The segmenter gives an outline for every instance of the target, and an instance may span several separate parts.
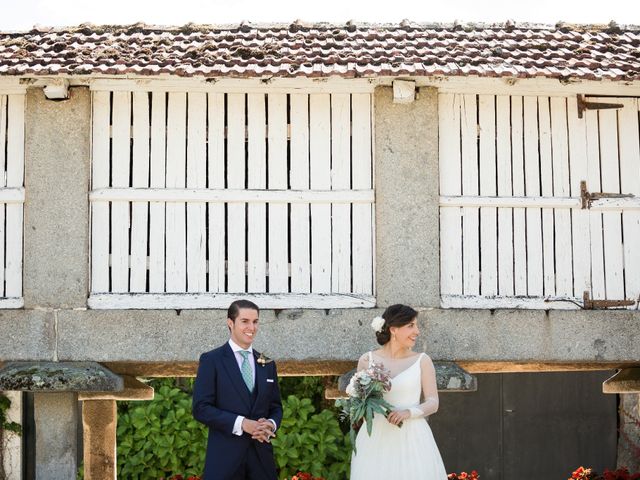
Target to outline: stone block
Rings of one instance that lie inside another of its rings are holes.
[[[0,369],[0,390],[7,390],[41,392],[121,391],[124,385],[122,378],[95,362],[9,362]]]
[[[616,394],[640,394],[640,368],[629,368],[625,369],[622,369],[608,379],[603,382],[603,393]]]
[[[83,392],[79,393],[79,401],[100,401],[107,400],[130,401],[142,401],[153,400],[154,396],[154,388],[130,376],[123,376],[124,387],[121,391],[103,392]]]
[[[116,447],[117,413],[116,400],[92,400],[84,402],[82,407],[84,476],[85,480],[115,480],[117,476]]]
[[[55,322],[55,313],[40,310],[36,311],[22,310],[2,310],[0,314],[0,362],[7,361],[34,360],[53,360],[55,356],[56,341]]]
[[[51,101],[46,99],[41,89],[27,89],[25,121],[25,182],[26,200],[24,206],[24,299],[26,308],[40,307],[69,308],[85,307],[89,285],[89,219],[88,190],[90,181],[91,95],[87,87],[69,89],[70,98],[65,101]]]

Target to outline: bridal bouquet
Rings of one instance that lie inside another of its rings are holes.
[[[388,371],[378,364],[372,363],[370,367],[355,373],[352,377],[346,389],[347,398],[336,400],[336,406],[342,409],[341,416],[350,420],[350,436],[354,453],[356,449],[356,434],[364,422],[369,435],[371,436],[374,414],[378,413],[385,416],[392,410],[392,406],[383,399],[383,394],[391,389],[391,381]]]

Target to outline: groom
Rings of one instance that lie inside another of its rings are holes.
[[[218,348],[201,355],[194,387],[192,408],[194,418],[209,428],[208,442],[203,480],[276,480],[277,476],[271,441],[282,419],[282,407],[275,364],[254,350],[252,344],[258,331],[259,309],[254,303],[246,300],[236,300],[230,306],[227,313],[227,323],[230,333],[230,340]]]

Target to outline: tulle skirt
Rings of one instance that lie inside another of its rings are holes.
[[[407,419],[400,428],[391,424],[381,415],[375,415],[371,437],[368,435],[365,424],[359,431],[356,440],[357,451],[352,456],[350,480],[387,480],[404,479],[429,480],[446,480],[447,476],[441,457],[430,428],[426,420],[422,418]]]

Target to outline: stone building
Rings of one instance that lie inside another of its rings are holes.
[[[0,360],[1,390],[32,390],[36,430],[35,466],[37,478],[74,478],[78,446],[73,433],[82,419],[86,478],[114,478],[116,399],[148,399],[152,394],[135,376],[194,376],[198,355],[226,340],[225,307],[236,297],[252,298],[262,307],[259,347],[278,360],[281,374],[341,375],[353,367],[358,355],[374,346],[369,321],[391,303],[408,303],[420,310],[421,347],[439,362],[454,362],[471,374],[529,372],[570,372],[622,370],[603,386],[637,412],[640,354],[638,301],[640,297],[640,146],[638,120],[640,89],[640,31],[639,27],[555,25],[338,25],[294,23],[287,25],[186,26],[172,29],[142,25],[118,27],[88,25],[0,34],[0,245]],[[603,438],[616,439],[616,397],[600,401],[610,411]],[[515,413],[501,403],[503,385],[482,401],[502,417]],[[494,467],[484,478],[509,478],[506,467]],[[77,399],[83,400],[83,420],[76,411]],[[589,395],[600,395],[599,379]],[[18,410],[22,395],[11,393]]]

